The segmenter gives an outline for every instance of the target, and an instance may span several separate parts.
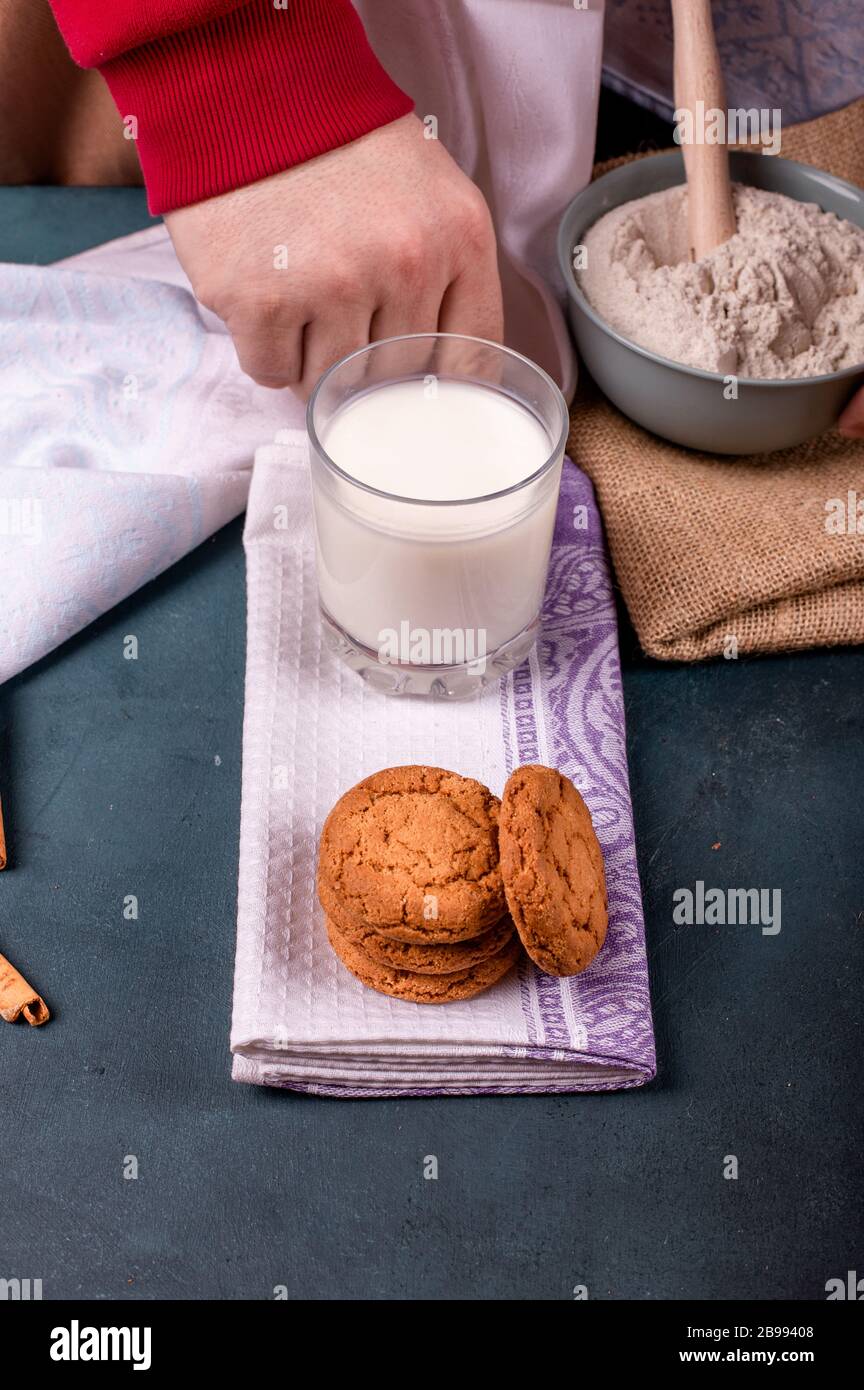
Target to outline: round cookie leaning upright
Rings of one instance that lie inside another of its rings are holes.
[[[586,969],[605,942],[608,917],[603,857],[586,804],[573,784],[559,771],[540,765],[525,765],[512,773],[503,792],[499,832],[502,876],[509,908],[527,953],[544,972],[559,977],[576,975]]]
[[[319,893],[326,911],[333,897],[351,918],[395,940],[427,944],[447,944],[476,937],[502,918],[506,909],[498,852],[499,800],[479,782],[439,768],[419,765],[389,768],[369,776],[341,797],[326,819],[321,835],[318,867]]]

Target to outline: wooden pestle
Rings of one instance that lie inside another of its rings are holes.
[[[710,0],[672,0],[675,46],[675,103],[677,111],[688,110],[694,115],[694,143],[684,143],[683,148],[688,187],[688,216],[691,259],[700,260],[736,233],[736,220],[732,195],[727,143],[707,144],[704,140],[704,126],[696,121],[697,102],[703,102],[705,112],[715,109],[727,113],[725,87],[714,32]]]

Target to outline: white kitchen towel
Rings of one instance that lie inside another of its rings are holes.
[[[161,224],[53,266],[0,265],[0,677],[0,683],[37,660],[175,562],[244,509],[255,447],[280,427],[302,422],[303,408],[289,393],[268,391],[241,374],[231,340],[221,321],[198,305],[176,259],[165,227]]]
[[[655,1066],[641,903],[629,793],[614,601],[599,518],[589,481],[569,463],[565,467],[539,649],[529,661],[478,699],[456,704],[387,697],[372,690],[325,648],[318,614],[310,486],[305,434],[287,431],[257,454],[245,531],[248,615],[237,946],[231,1043],[235,1079],[343,1097],[595,1090],[637,1086],[653,1077]],[[605,858],[610,909],[608,941],[587,972],[570,980],[552,979],[526,962],[492,990],[470,1001],[428,1007],[388,998],[364,987],[339,963],[328,943],[315,893],[317,843],[325,816],[341,794],[367,774],[408,762],[438,765],[481,780],[499,795],[511,769],[528,761],[557,766],[577,783],[590,807]]]

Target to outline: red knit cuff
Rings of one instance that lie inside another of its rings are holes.
[[[275,8],[272,0],[257,0],[203,26],[141,45],[99,67],[124,120],[135,135],[152,214],[166,212],[272,175],[351,141],[412,111],[414,103],[394,84],[376,59],[350,0],[288,0],[287,8]]]

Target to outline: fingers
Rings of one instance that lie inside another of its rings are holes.
[[[320,376],[338,360],[370,342],[403,335],[442,332],[465,334],[498,342],[503,338],[503,313],[497,267],[490,265],[486,263],[465,267],[446,288],[434,283],[417,290],[396,285],[394,294],[371,313],[369,306],[339,306],[309,319],[307,310],[288,299],[265,304],[243,304],[225,320],[233,338],[241,369],[260,385],[275,389],[290,387],[307,400]]]
[[[496,262],[488,255],[475,263],[465,265],[447,288],[441,307],[438,327],[441,332],[461,334],[483,338],[498,343],[503,340],[504,326],[502,292]]]
[[[334,312],[314,319],[305,325],[303,337],[302,370],[298,381],[292,384],[303,399],[308,399],[321,375],[332,365],[350,353],[366,345],[370,340],[371,315],[368,307],[339,310],[338,306]]]
[[[369,341],[371,310],[367,308],[337,309],[310,319],[308,309],[287,300],[272,305],[244,307],[226,321],[233,338],[241,368],[258,384],[272,389],[291,388],[304,399],[308,398],[321,375],[334,363]]]
[[[443,300],[439,317],[439,331],[485,338],[497,343],[502,341],[504,332],[502,291],[498,267],[496,238],[488,207],[478,191],[473,189],[470,201],[462,207],[458,228],[459,251],[455,261],[451,281]]]
[[[240,366],[257,384],[274,389],[299,386],[303,373],[304,312],[290,302],[277,300],[270,303],[241,303],[236,310],[225,315],[225,321],[233,339]]]
[[[840,432],[845,435],[852,438],[864,438],[864,390],[860,390],[853,398],[841,416],[838,425]]]
[[[442,298],[446,288],[445,284],[433,283],[418,293],[410,292],[388,299],[374,313],[371,328],[371,340],[375,341],[408,334],[436,333],[438,325]]]

